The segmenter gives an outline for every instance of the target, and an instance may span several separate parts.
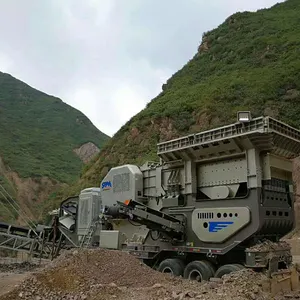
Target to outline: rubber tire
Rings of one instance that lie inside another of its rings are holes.
[[[245,268],[245,266],[241,264],[233,264],[239,268],[239,270],[241,270]]]
[[[199,273],[200,277],[201,276],[200,280],[197,281],[201,282],[204,281],[208,281],[210,278],[214,276],[214,273],[212,268],[208,261],[191,261],[186,267],[184,271],[184,278],[187,279],[192,280],[196,280],[192,278],[191,277],[192,273]],[[197,274],[193,274],[193,276],[195,275]]]
[[[245,267],[239,264],[227,264],[222,266],[216,271],[215,276],[217,278],[221,278],[223,275],[238,271],[244,268]]]
[[[183,261],[177,258],[168,258],[170,259],[166,259],[161,262],[157,270],[158,271],[164,273],[170,273],[175,276],[182,276],[183,274],[185,265],[184,265]],[[164,272],[165,269],[168,269],[172,272]]]
[[[211,271],[213,275],[212,276],[213,278],[216,271],[216,266],[212,263],[209,261],[205,260],[201,261],[206,264],[208,268],[210,268]]]

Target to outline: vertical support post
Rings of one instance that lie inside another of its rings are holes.
[[[63,236],[61,232],[60,231],[60,236],[58,244],[56,248],[55,254],[54,257],[56,258],[59,254],[59,252],[61,248],[62,238]]]
[[[56,216],[54,216],[53,227],[53,239],[51,253],[51,260],[55,259],[54,258],[54,252],[57,235],[58,227],[58,217]]]
[[[27,257],[30,262],[31,262],[33,255],[34,248],[35,246],[38,242],[38,238],[36,237],[35,236],[34,240],[31,241],[30,247],[28,255],[28,257]]]
[[[39,265],[41,265],[42,257],[44,248],[45,236],[45,228],[42,232],[41,237],[41,245],[40,245],[41,247],[39,257]]]
[[[253,188],[262,187],[262,171],[260,159],[259,151],[253,148],[248,150],[247,151],[247,168],[248,172],[247,177],[248,175],[248,186],[249,188]]]
[[[184,166],[185,186],[185,194],[196,194],[197,192],[197,181],[196,168],[196,164],[194,161],[190,160],[184,162]]]
[[[155,189],[156,191],[156,195],[157,197],[161,197],[161,196],[166,194],[166,193],[162,186],[162,167],[158,167],[155,169],[156,179],[156,185]]]

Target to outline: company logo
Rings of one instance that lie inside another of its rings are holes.
[[[217,232],[223,229],[228,227],[230,225],[234,223],[232,222],[209,222],[209,232]]]
[[[110,190],[112,187],[111,181],[104,181],[106,182],[102,182],[102,190]]]

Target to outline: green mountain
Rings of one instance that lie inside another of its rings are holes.
[[[237,13],[229,17],[217,28],[202,35],[202,42],[194,56],[184,67],[173,75],[162,87],[162,92],[147,105],[147,107],[126,123],[107,144],[93,164],[86,171],[75,185],[63,192],[56,200],[60,201],[62,196],[73,195],[83,188],[91,186],[97,186],[110,167],[126,163],[133,163],[140,164],[147,160],[157,160],[156,151],[156,143],[185,134],[202,131],[210,128],[235,122],[237,110],[250,110],[253,116],[268,115],[278,118],[300,128],[300,0],[289,0],[271,8],[252,12]]]
[[[0,72],[0,182],[12,196],[20,201],[27,202],[27,206],[32,210],[34,201],[41,203],[40,196],[44,199],[58,187],[69,184],[78,179],[84,164],[98,152],[109,138],[106,134],[99,131],[84,114],[55,97],[50,96],[33,88],[11,76]],[[0,190],[0,201],[4,202],[4,196]]]

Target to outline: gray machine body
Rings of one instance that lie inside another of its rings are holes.
[[[124,200],[129,199],[140,199],[143,195],[143,174],[139,167],[132,165],[126,165],[112,168],[102,181],[101,183],[102,201],[103,205],[109,206],[117,203],[120,199]]]
[[[158,154],[160,162],[147,162],[143,166],[125,165],[111,169],[101,183],[102,198],[106,205],[115,205],[118,201],[122,203],[131,199],[136,201],[152,209],[165,213],[182,221],[184,225],[184,237],[181,241],[168,239],[168,235],[161,235],[159,239],[153,239],[153,233],[150,228],[143,227],[139,234],[145,245],[158,245],[163,249],[176,249],[177,246],[198,248],[202,251],[225,254],[239,244],[250,245],[253,239],[264,237],[276,241],[294,228],[294,215],[292,169],[291,159],[300,154],[300,131],[270,117],[260,117],[245,123],[237,123],[158,144]],[[137,229],[132,226],[132,233],[136,234]],[[153,217],[149,214],[144,219]]]
[[[78,203],[77,220],[77,230],[78,240],[80,241],[82,237],[86,235],[92,223],[100,214],[102,205],[101,192],[100,188],[91,188],[83,189],[79,195]]]

